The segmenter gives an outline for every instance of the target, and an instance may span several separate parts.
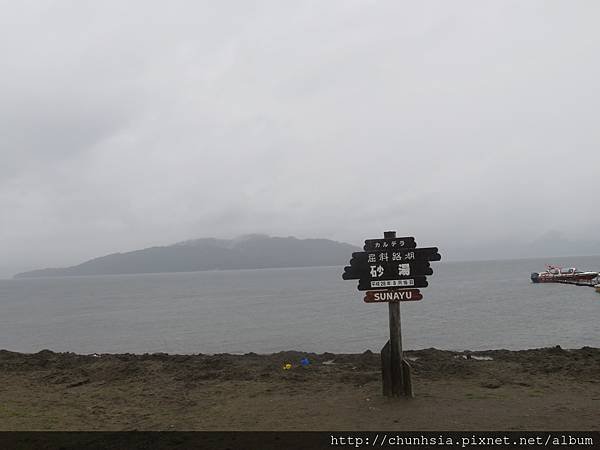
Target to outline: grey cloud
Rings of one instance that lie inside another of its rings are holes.
[[[255,232],[304,237],[325,237],[356,243],[390,228],[416,235],[419,242],[449,246],[455,257],[502,254],[502,241],[530,243],[549,230],[559,230],[574,240],[595,239],[600,217],[593,204],[597,183],[600,131],[597,125],[600,34],[595,22],[600,7],[594,3],[526,2],[380,2],[358,1],[308,2],[176,2],[65,2],[3,2],[0,23],[0,53],[3,67],[0,86],[0,244],[6,261],[21,270],[44,265],[66,265],[106,253],[206,236],[225,237]]]

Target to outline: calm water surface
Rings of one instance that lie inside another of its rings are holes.
[[[356,288],[357,281],[341,281],[342,267],[307,268],[38,279],[0,280],[0,348],[24,352],[36,352],[42,349],[83,353],[123,352],[216,353],[265,353],[287,350],[345,352],[379,351],[388,338],[388,312],[386,304],[365,304]],[[566,348],[600,347],[600,295],[592,288],[553,284],[535,285],[529,281],[529,272],[542,270],[546,261],[593,271],[600,269],[599,256],[529,260],[477,262],[434,263],[434,275],[429,277],[430,287],[423,289],[423,301],[401,303],[403,340],[405,348],[414,349],[432,347],[451,350],[518,349],[559,345]]]

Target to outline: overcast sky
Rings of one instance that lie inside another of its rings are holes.
[[[329,238],[358,244],[389,229],[415,236],[420,245],[437,245],[451,257],[462,258],[461,248],[501,248],[504,242],[526,242],[550,236],[597,240],[600,221],[599,183],[600,173],[600,3],[596,1],[284,1],[0,1],[0,276],[38,267],[69,265],[100,255],[202,237],[228,237],[257,232],[286,236]]]

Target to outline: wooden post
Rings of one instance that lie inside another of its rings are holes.
[[[399,302],[389,302],[389,317],[390,339],[381,351],[382,363],[383,391],[385,396],[399,397],[400,396],[413,396],[410,370],[410,366],[403,359],[401,332],[401,325],[400,306]],[[388,231],[384,233],[384,238],[388,239],[392,239],[396,237],[396,231]]]
[[[390,342],[389,339],[381,350],[382,379],[383,395],[387,397],[393,397],[392,388],[392,376],[391,359]]]
[[[399,302],[389,302],[389,316],[390,338],[390,361],[392,380],[392,396],[397,397],[402,395],[403,389],[402,356],[401,330],[400,317],[400,309]]]

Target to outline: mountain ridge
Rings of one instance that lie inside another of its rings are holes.
[[[290,267],[303,267],[337,265],[344,265],[351,257],[352,252],[362,250],[357,246],[327,239],[299,239],[291,236],[285,237],[276,237],[254,234],[231,239],[202,238],[178,242],[167,246],[155,246],[127,252],[118,252],[94,258],[70,267],[37,269],[16,274],[13,278],[23,278],[131,274],[173,272],[190,272],[210,270],[227,270]]]

